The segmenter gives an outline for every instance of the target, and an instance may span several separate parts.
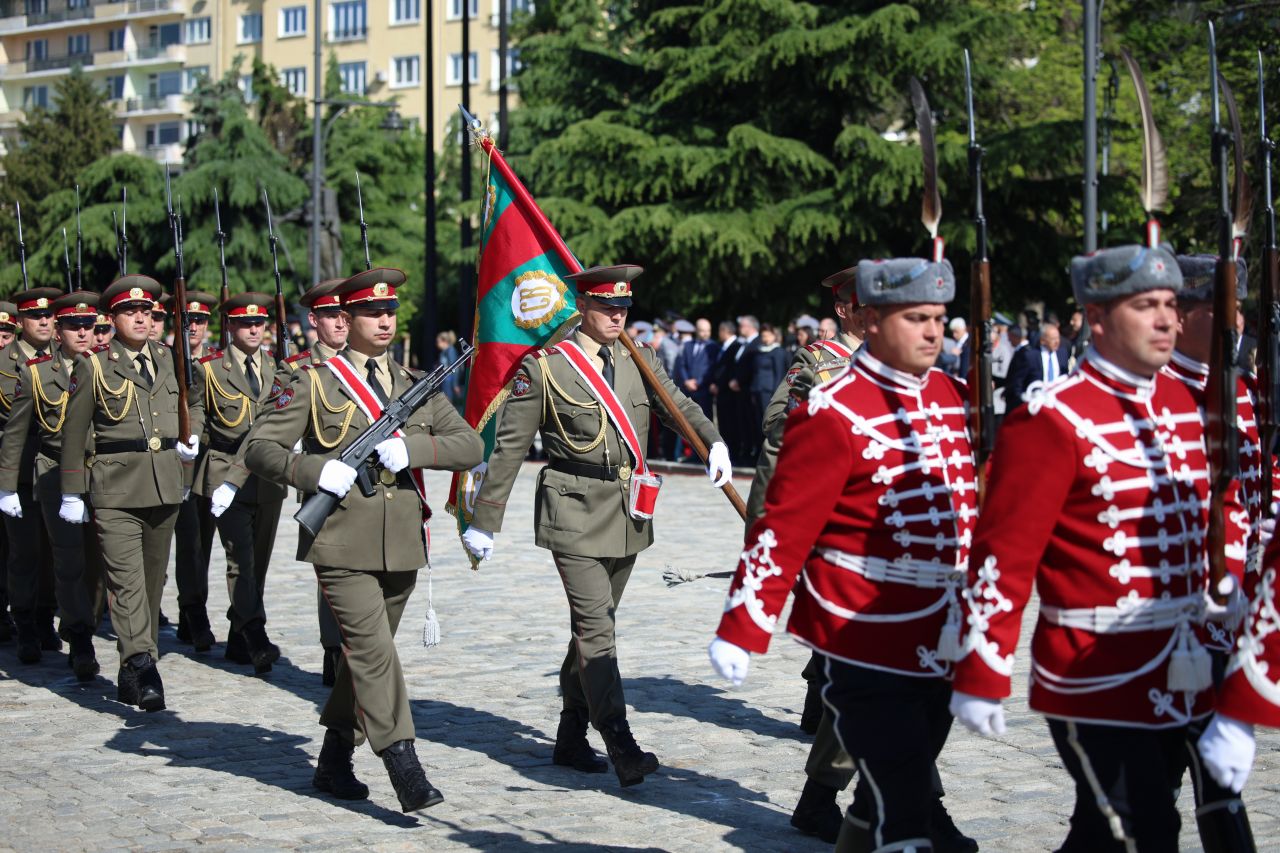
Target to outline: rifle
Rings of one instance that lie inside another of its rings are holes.
[[[76,271],[76,291],[83,290],[82,261],[82,246],[83,242],[81,226],[80,211],[80,189],[78,183],[76,186],[76,235],[77,257],[75,269]]]
[[[1280,396],[1277,384],[1280,380],[1280,306],[1276,303],[1280,295],[1280,254],[1276,240],[1276,215],[1273,203],[1271,178],[1272,154],[1276,145],[1267,135],[1264,71],[1262,54],[1259,50],[1257,67],[1260,128],[1259,151],[1263,177],[1265,228],[1259,307],[1258,413],[1257,418],[1260,436],[1262,481],[1261,486],[1262,503],[1261,510],[1265,517],[1272,517],[1272,494],[1273,455],[1280,424],[1277,419],[1277,406]]]
[[[64,246],[64,266],[67,282],[67,288],[68,292],[72,292],[72,279],[66,228],[64,227],[61,229]]]
[[[123,276],[124,274],[123,262],[121,252],[121,247],[119,225],[118,218],[115,210],[111,210],[111,214],[113,225],[113,232],[116,242],[116,256],[118,271],[118,275]]]
[[[275,286],[276,332],[276,357],[278,365],[283,365],[289,354],[289,344],[285,311],[285,302],[283,294],[281,276],[278,265],[277,245],[278,239],[274,232],[272,215],[268,195],[265,187],[261,187],[261,191],[267,216],[269,240],[273,262]]]
[[[18,237],[18,243],[21,269],[23,281],[23,290],[29,289],[29,284],[26,260],[25,243],[23,237],[20,203],[15,201],[15,208],[17,221]]]
[[[986,463],[994,449],[995,437],[992,367],[992,308],[990,264],[987,253],[987,230],[982,197],[982,147],[977,143],[970,56],[967,48],[964,53],[966,100],[968,119],[968,162],[973,191],[973,219],[976,235],[976,247],[971,264],[970,287],[970,324],[972,329],[971,350],[975,356],[969,391],[969,426],[974,448],[978,504],[980,508],[985,493]]]
[[[229,297],[228,277],[225,259],[225,243],[226,235],[221,226],[219,196],[215,187],[214,192],[215,219],[216,229],[215,235],[218,243],[221,279],[220,304],[225,305]],[[225,309],[221,312],[220,329],[220,346],[225,351],[229,344],[229,331],[228,316]]]
[[[401,395],[386,405],[381,415],[336,457],[357,470],[356,482],[365,498],[376,494],[374,471],[376,460],[375,448],[379,443],[395,436],[415,410],[440,391],[445,379],[473,356],[475,350],[465,341],[460,341],[460,356],[451,363],[439,365],[430,373],[417,380]],[[328,519],[342,499],[328,492],[320,491],[309,496],[294,516],[295,520],[314,538]]]
[[[1212,162],[1217,171],[1218,193],[1218,252],[1213,299],[1214,321],[1205,403],[1210,486],[1210,504],[1208,513],[1207,554],[1209,565],[1209,594],[1221,600],[1217,587],[1226,574],[1225,557],[1225,497],[1232,483],[1238,476],[1238,437],[1236,423],[1237,378],[1235,369],[1237,294],[1237,279],[1230,188],[1228,181],[1228,154],[1232,141],[1231,133],[1222,126],[1220,114],[1220,81],[1216,53],[1216,35],[1211,21],[1209,29],[1212,124],[1211,134]]]
[[[178,380],[178,406],[179,440],[186,443],[190,434],[190,415],[188,407],[188,389],[193,383],[190,343],[184,321],[181,328],[176,330],[174,352],[175,370]],[[185,318],[186,290],[183,256],[181,222],[174,210],[169,163],[166,163],[165,183],[167,212],[173,237],[176,276],[173,291],[177,308],[175,318]]]
[[[127,187],[122,187],[122,203],[120,225],[119,249],[120,255],[120,269],[121,275],[127,274],[128,247],[127,228]],[[166,187],[168,187],[168,166],[166,162]]]
[[[371,261],[368,240],[368,228],[364,217],[361,186],[359,173],[357,170],[356,174],[357,194],[359,214],[359,222],[365,258],[366,270],[371,269]]]

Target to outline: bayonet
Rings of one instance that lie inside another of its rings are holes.
[[[64,247],[64,266],[68,292],[72,291],[72,279],[67,232],[65,227],[61,228]]]
[[[24,290],[30,289],[27,268],[26,255],[21,216],[20,203],[15,200],[15,208],[17,221],[18,237],[21,270]]]
[[[226,235],[222,228],[220,216],[220,206],[218,193],[215,187],[214,191],[215,222],[216,230],[215,235],[218,243],[221,278],[220,304],[225,305],[229,297],[228,277],[225,256],[225,245]],[[225,350],[229,343],[229,328],[227,312],[224,308],[221,313],[220,334],[221,348]]]
[[[287,335],[287,326],[281,274],[279,270],[277,245],[278,239],[274,232],[273,221],[268,194],[264,185],[261,191],[267,218],[269,243],[272,255],[275,286],[276,332],[276,357],[279,364],[283,365],[289,354],[289,341]]]
[[[120,235],[118,217],[114,208],[111,213],[113,229],[113,233],[116,243],[116,258],[118,271],[118,275],[123,276],[124,270],[121,249]]]
[[[77,183],[76,188],[76,262],[75,266],[76,276],[76,290],[83,290],[82,246],[83,244],[80,210],[81,206],[80,199],[80,188]]]
[[[366,270],[371,269],[371,260],[368,241],[368,229],[364,216],[361,185],[359,172],[355,171],[359,214],[359,222],[366,266]]]
[[[128,258],[127,215],[127,187],[122,187],[122,203],[120,225],[120,270],[122,275],[127,274]],[[166,163],[166,186],[168,186],[168,166]]]

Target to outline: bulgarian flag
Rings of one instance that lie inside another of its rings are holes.
[[[483,438],[486,459],[470,471],[454,475],[448,509],[456,515],[460,536],[471,523],[474,498],[484,480],[488,458],[495,446],[496,412],[509,393],[511,380],[524,356],[533,349],[557,344],[576,324],[575,290],[562,279],[583,269],[486,133],[475,131],[476,143],[486,160],[486,184],[480,233],[475,321],[472,343],[475,348],[463,416]],[[466,115],[470,128],[479,125]]]

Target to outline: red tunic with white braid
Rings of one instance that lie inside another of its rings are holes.
[[[1266,548],[1261,567],[1261,573],[1253,587],[1250,606],[1235,652],[1229,663],[1217,702],[1218,711],[1236,719],[1253,724],[1280,728],[1280,617],[1276,597],[1277,577],[1280,572],[1280,539],[1273,538]]]
[[[1053,717],[1152,728],[1174,727],[1208,714],[1212,706],[1210,657],[1196,636],[1204,613],[1208,477],[1200,409],[1187,386],[1163,373],[1147,379],[1125,372],[1090,350],[1074,372],[1044,389],[1006,419],[995,450],[982,518],[977,526],[965,599],[968,611],[963,657],[956,666],[955,690],[994,699],[1008,696],[1022,614],[1034,581],[1042,604],[1032,645],[1031,708]]]
[[[1239,477],[1225,503],[1228,544],[1226,555],[1226,567],[1244,587],[1246,570],[1251,552],[1256,557],[1261,504],[1261,492],[1258,486],[1261,476],[1260,448],[1253,401],[1246,381],[1242,378],[1238,380],[1237,407],[1237,439],[1239,454]],[[1175,350],[1173,357],[1163,372],[1186,385],[1203,413],[1209,366]],[[1204,625],[1205,646],[1215,651],[1230,653],[1235,646],[1236,633],[1228,627],[1207,621]]]
[[[976,513],[975,476],[965,414],[965,385],[936,369],[918,377],[893,370],[863,350],[842,374],[811,391],[807,402],[789,416],[776,472],[768,489],[764,514],[750,530],[718,630],[719,637],[750,651],[764,652],[792,587],[796,597],[787,630],[801,642],[848,663],[915,676],[945,677],[958,650],[960,617],[959,597]]]

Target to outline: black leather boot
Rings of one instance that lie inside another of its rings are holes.
[[[136,688],[135,704],[144,711],[153,712],[164,710],[166,706],[162,681],[155,660],[146,652],[132,656],[126,663],[125,668],[133,670],[133,681]]]
[[[342,654],[341,646],[326,646],[324,649],[323,659],[322,682],[323,686],[331,687],[336,684],[336,672],[338,661]]]
[[[7,590],[0,590],[0,643],[11,641],[16,633],[16,627],[12,616],[9,611],[9,603]],[[4,567],[0,567],[0,571],[4,571]]]
[[[645,775],[655,772],[659,765],[655,754],[641,750],[634,738],[625,719],[608,723],[601,732],[611,762],[622,786],[626,787],[642,783]]]
[[[255,670],[255,674],[263,674],[271,671],[273,663],[279,659],[281,653],[279,647],[272,643],[267,636],[264,622],[260,620],[255,620],[242,628],[240,633],[244,639],[248,654]]]
[[[381,756],[404,813],[431,807],[443,801],[443,794],[429,782],[418,758],[412,740],[401,740],[382,751]]]
[[[180,608],[179,622],[177,630],[177,639],[181,642],[193,645],[195,651],[200,652],[208,651],[215,642],[205,607],[201,605],[188,605]]]
[[[20,661],[25,664],[34,664],[40,662],[42,658],[42,648],[41,639],[34,612],[19,610],[14,612],[14,620],[16,625],[17,647],[17,655]]]
[[[792,826],[804,834],[817,837],[828,844],[834,844],[838,838],[844,818],[843,814],[837,803],[838,789],[820,783],[812,779],[808,779],[803,789],[801,797],[794,810],[790,822]]]
[[[1204,805],[1197,812],[1196,819],[1199,833],[1205,853],[1255,853],[1256,847],[1245,806],[1239,798]]]
[[[100,670],[92,640],[92,629],[86,626],[78,626],[70,630],[68,663],[78,681],[84,682],[91,681],[96,677]]]
[[[327,728],[313,778],[313,785],[316,789],[343,800],[367,800],[369,788],[355,777],[353,767],[354,745],[348,742],[335,730]]]
[[[62,650],[62,640],[54,624],[56,610],[43,608],[37,611],[37,628],[39,633],[41,649],[44,651],[57,652]]]
[[[226,646],[224,652],[224,658],[235,663],[246,664],[252,663],[247,643],[243,635],[239,631],[232,630],[228,633]]]
[[[575,710],[562,710],[558,727],[553,755],[553,763],[562,766],[568,766],[585,773],[602,773],[608,771],[608,764],[589,744],[587,738],[588,721],[584,715]]]
[[[930,837],[936,853],[974,853],[980,849],[977,841],[963,834],[956,825],[943,804],[942,800],[939,796],[934,801],[931,814],[931,828]]]

